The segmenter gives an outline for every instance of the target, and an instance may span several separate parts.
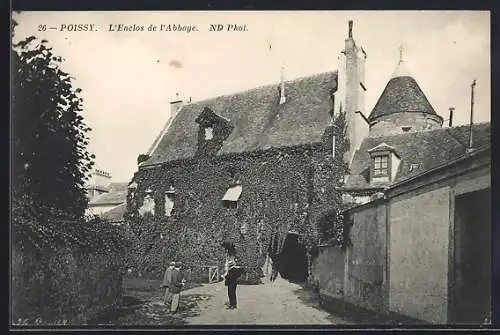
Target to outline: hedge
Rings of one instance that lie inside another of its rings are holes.
[[[118,304],[122,296],[122,281],[124,273],[124,257],[128,247],[123,234],[118,227],[114,227],[99,219],[83,220],[53,209],[42,208],[26,199],[14,199],[12,215],[13,241],[11,249],[12,265],[11,279],[12,309],[11,319],[14,324],[31,324],[35,323],[50,324],[82,324],[104,309]]]

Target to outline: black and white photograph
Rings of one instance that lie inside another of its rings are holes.
[[[492,327],[491,164],[491,56],[489,11],[13,11],[11,16],[10,233],[10,328],[156,328],[162,329],[230,326],[360,328],[377,326],[406,327]]]

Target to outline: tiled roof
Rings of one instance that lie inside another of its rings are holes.
[[[127,189],[128,183],[111,183],[109,187],[109,192],[105,193],[101,195],[89,202],[89,206],[110,205],[116,204],[120,204],[126,202],[127,193],[128,191]]]
[[[388,145],[392,146],[401,160],[394,183],[431,169],[447,162],[451,160],[456,159],[465,154],[469,139],[469,125],[449,128],[442,128],[435,130],[402,134],[384,137],[365,138],[360,147],[355,154],[350,169],[351,175],[347,177],[344,188],[363,189],[372,186],[368,183],[369,177],[369,170],[372,163],[369,153],[369,150],[385,142]],[[473,148],[480,148],[491,144],[491,123],[480,123],[473,125]]]
[[[189,104],[182,107],[149,159],[143,165],[155,164],[192,157],[196,154],[199,126],[195,121],[198,115],[207,107],[220,116],[230,120],[234,128],[232,132],[224,142],[218,154],[245,152],[270,148],[308,144],[319,142],[331,118],[330,113],[333,106],[331,96],[336,86],[337,72],[328,72],[285,82],[286,103],[279,105],[280,84],[265,86],[234,94],[222,96],[211,99]]]
[[[114,223],[123,221],[124,214],[126,210],[126,203],[123,203],[112,209],[102,214],[102,217],[107,220],[111,223]]]
[[[370,122],[379,117],[385,115],[403,112],[422,112],[437,115],[433,108],[427,99],[425,95],[413,77],[409,76],[397,76],[390,79],[383,92],[369,116],[368,119]]]

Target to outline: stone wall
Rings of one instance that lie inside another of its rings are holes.
[[[313,263],[312,270],[314,278],[319,286],[320,294],[323,295],[334,298],[339,299],[343,298],[344,294],[344,267],[345,261],[344,254],[338,246],[327,245],[320,247],[319,254]]]
[[[350,230],[351,245],[348,250],[347,255],[347,280],[345,290],[345,297],[346,301],[361,307],[382,312],[386,310],[387,304],[386,283],[384,274],[386,261],[385,257],[386,239],[385,235],[386,227],[386,206],[382,203],[377,203],[373,205],[364,206],[359,210],[351,212],[350,215],[353,225]]]
[[[390,212],[390,310],[394,312],[420,319],[433,323],[442,324],[447,322],[448,274],[448,258],[450,215],[450,187],[443,187],[435,190],[408,197],[397,198],[392,201]]]

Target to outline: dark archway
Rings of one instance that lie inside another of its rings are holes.
[[[299,282],[301,283],[307,281],[308,275],[308,263],[307,250],[300,235],[296,233],[290,232],[286,235],[281,251],[278,256],[278,270],[281,277],[292,282]]]

